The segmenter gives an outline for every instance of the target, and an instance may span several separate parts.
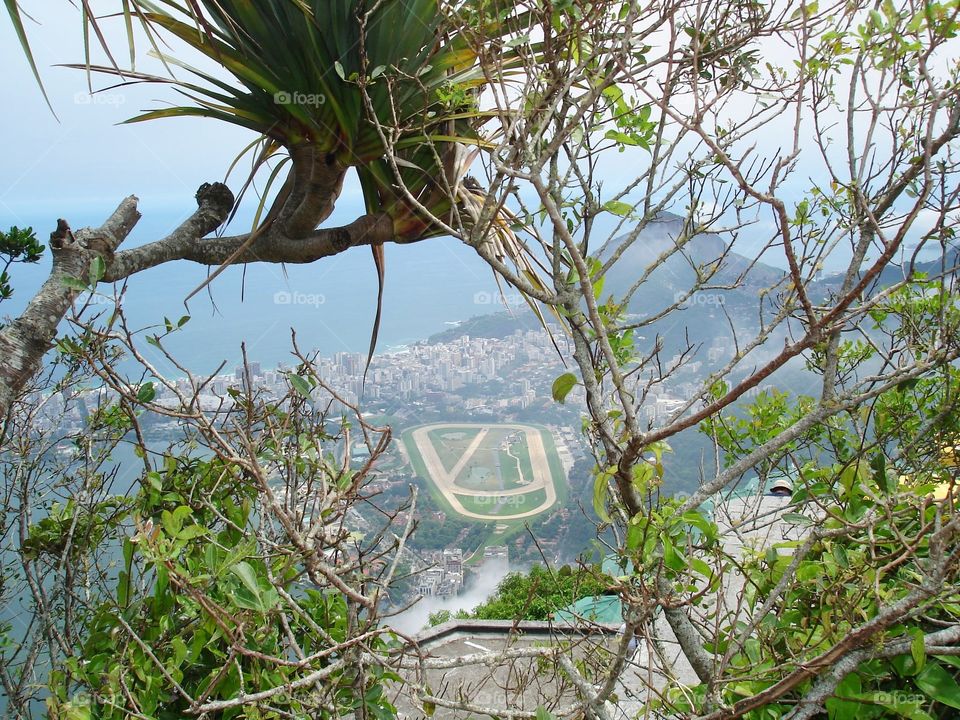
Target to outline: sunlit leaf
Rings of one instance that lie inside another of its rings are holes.
[[[563,403],[570,392],[577,383],[577,377],[572,372],[567,372],[556,378],[552,385],[552,396],[555,401]]]

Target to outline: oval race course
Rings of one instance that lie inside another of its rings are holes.
[[[423,426],[412,431],[410,437],[413,447],[407,447],[408,453],[416,453],[424,462],[429,478],[456,512],[466,517],[482,520],[514,520],[528,518],[543,512],[556,502],[557,496],[555,482],[559,480],[552,477],[549,460],[541,431],[530,426],[517,424],[490,424],[444,423]],[[467,465],[484,447],[492,429],[522,431],[529,457],[533,477],[519,487],[488,490],[471,489],[455,482]],[[447,471],[430,434],[439,431],[455,433],[464,429],[474,430],[479,427],[480,431],[470,442],[451,469]],[[545,491],[545,499],[532,509],[513,514],[498,513],[485,514],[466,508],[458,496],[476,498],[478,502],[487,501],[494,507],[502,505],[505,499],[515,498],[518,502],[540,490]]]

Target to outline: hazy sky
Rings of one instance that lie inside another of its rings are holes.
[[[220,180],[237,153],[255,137],[249,132],[215,120],[174,118],[130,125],[119,124],[142,111],[178,102],[179,95],[169,86],[142,84],[109,90],[90,97],[85,72],[55,66],[84,60],[80,13],[66,0],[23,3],[37,21],[27,23],[33,50],[57,117],[47,107],[5,13],[0,20],[0,61],[5,69],[6,109],[0,116],[0,129],[7,140],[0,172],[0,227],[33,226],[43,243],[58,217],[66,217],[74,227],[100,224],[126,195],[137,194],[144,217],[125,246],[159,238],[195,209],[194,194],[200,183]],[[465,283],[465,292],[485,291],[490,285],[490,272],[470,249],[448,239],[401,247],[387,247],[394,290],[410,293],[412,287],[428,296],[433,289],[420,281],[420,266],[425,260]],[[256,267],[249,270],[247,286],[271,294],[283,289],[310,293],[343,276],[355,277],[356,255],[363,253],[364,276],[370,263],[368,249],[351,249],[352,259],[330,258],[307,268]],[[359,188],[349,181],[328,224],[347,223],[363,211]],[[18,298],[2,307],[3,314],[12,313],[42,278],[48,259],[41,268],[20,268],[15,278]],[[609,193],[637,167],[629,156],[613,154],[604,170]],[[161,268],[150,272],[183,278],[184,295],[203,278],[204,268],[188,263],[176,263],[176,269]],[[127,63],[125,31],[120,20],[103,24],[120,64]],[[742,251],[756,252],[756,243],[770,236],[769,220],[763,219],[748,233],[744,233]],[[241,271],[232,269],[218,281],[222,294],[232,301]],[[146,57],[147,44],[143,41],[138,49],[138,70],[162,73],[160,62]],[[772,137],[772,130],[766,129],[756,138],[766,150],[773,151],[783,139]],[[248,228],[253,205],[251,201],[230,230],[240,233]],[[242,166],[230,181],[231,188],[239,189],[246,172]],[[783,261],[778,252],[765,253],[764,261],[781,266]],[[362,291],[364,299],[376,290],[368,286],[374,275],[370,269]],[[93,77],[97,88],[111,85],[111,77]],[[796,182],[801,188],[809,187],[805,172],[800,171]],[[612,225],[613,216],[601,216],[602,222]],[[189,61],[202,64],[191,52]]]
[[[9,139],[0,175],[0,225],[32,225],[44,239],[58,217],[66,217],[75,226],[100,223],[124,196],[137,194],[145,218],[131,242],[148,240],[193,210],[193,194],[202,182],[220,180],[237,153],[255,137],[251,132],[214,120],[176,118],[129,125],[119,124],[142,111],[179,103],[180,97],[171,86],[140,84],[88,95],[86,73],[55,65],[82,62],[84,55],[80,13],[65,0],[25,3],[37,22],[27,22],[32,47],[57,117],[46,106],[6,16],[0,22],[0,58],[6,71],[6,97],[13,106],[0,116],[0,128]],[[612,154],[602,168],[608,194],[630,181],[637,166],[628,155]],[[349,182],[328,225],[349,221],[363,210],[358,186]],[[122,19],[103,22],[118,63],[128,63]],[[147,56],[148,45],[144,40],[138,48],[137,69],[162,74],[164,70],[158,61]],[[229,183],[236,190],[246,175],[241,166]],[[95,87],[107,87],[113,82],[109,76],[93,76]],[[615,217],[600,216],[600,227],[614,227]],[[190,50],[183,56],[203,67],[202,58]],[[235,231],[246,230],[246,222],[236,224]],[[159,228],[154,224],[161,215],[166,219]]]
[[[65,1],[46,2],[27,6],[39,23],[27,23],[32,47],[58,120],[47,108],[5,14],[0,22],[0,60],[5,71],[5,95],[9,104],[0,117],[0,129],[8,139],[0,179],[0,210],[4,221],[36,225],[41,218],[45,227],[53,216],[83,216],[82,224],[104,218],[125,195],[137,194],[145,215],[153,210],[192,209],[193,195],[201,182],[221,179],[231,160],[252,136],[248,132],[220,123],[198,119],[180,119],[131,125],[118,125],[141,110],[157,108],[178,98],[172,88],[156,85],[143,85],[120,88],[89,97],[85,72],[54,65],[84,61],[80,15]],[[120,62],[126,61],[124,36],[122,29],[109,33]],[[103,87],[110,85],[109,77],[93,77]],[[145,59],[142,69],[152,69],[157,64]]]

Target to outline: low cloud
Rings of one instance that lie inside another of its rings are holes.
[[[488,599],[495,591],[500,582],[510,571],[508,563],[502,560],[487,559],[482,567],[482,571],[474,573],[468,585],[460,595],[449,598],[423,597],[406,611],[386,619],[385,624],[401,632],[412,635],[421,631],[427,624],[429,615],[442,610],[448,610],[452,615],[460,610],[470,611]]]

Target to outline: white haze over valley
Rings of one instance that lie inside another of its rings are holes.
[[[490,597],[504,577],[511,571],[507,562],[495,559],[488,559],[479,571],[474,573],[468,587],[460,595],[447,599],[432,597],[422,597],[414,605],[398,615],[386,618],[387,624],[405,634],[416,634],[426,626],[430,614],[445,610],[453,614],[460,610],[471,611]],[[513,568],[514,573],[520,568]]]

